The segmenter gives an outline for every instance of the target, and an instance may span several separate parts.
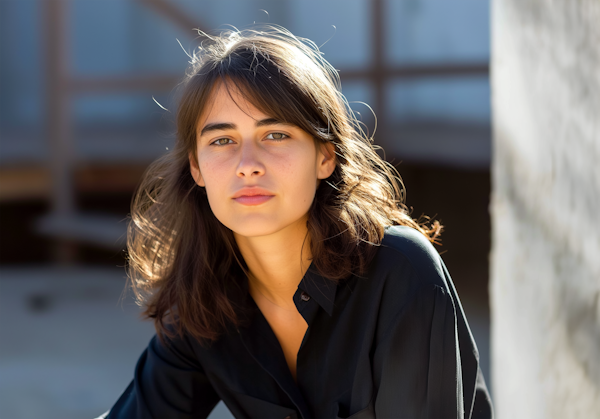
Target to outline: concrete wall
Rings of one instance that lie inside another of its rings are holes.
[[[494,0],[492,8],[492,105],[494,121],[492,223],[493,238],[491,261],[492,334],[492,376],[497,418],[534,418],[600,418],[600,0]]]

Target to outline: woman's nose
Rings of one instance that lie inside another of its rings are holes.
[[[245,177],[260,176],[264,174],[265,168],[260,158],[260,153],[257,146],[251,141],[244,141],[240,150],[240,160],[237,169],[237,175],[240,177]]]

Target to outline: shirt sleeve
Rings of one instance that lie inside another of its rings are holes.
[[[188,340],[183,338],[166,339],[164,343],[155,335],[138,360],[135,370],[134,378],[109,412],[107,419],[166,418],[178,419],[197,418],[206,418],[213,409],[220,399],[212,387],[197,359]]]
[[[444,288],[433,284],[425,284],[416,292],[414,296],[398,315],[390,329],[376,349],[374,357],[374,374],[377,391],[375,406],[376,417],[389,417],[445,419],[464,419],[463,395],[460,353],[458,349],[456,319],[453,303]]]

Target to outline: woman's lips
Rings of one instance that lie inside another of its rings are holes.
[[[233,199],[237,202],[243,205],[250,206],[260,205],[261,204],[273,198],[273,195],[255,195],[251,196],[241,196]]]

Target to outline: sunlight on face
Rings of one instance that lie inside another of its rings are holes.
[[[247,237],[265,236],[300,226],[305,228],[308,211],[313,201],[319,179],[327,178],[334,171],[335,163],[328,149],[318,150],[312,137],[296,126],[284,123],[264,114],[249,103],[233,88],[228,89],[220,83],[213,91],[210,104],[200,118],[197,130],[197,165],[190,159],[191,172],[197,184],[205,188],[210,206],[217,219],[236,234]]]

